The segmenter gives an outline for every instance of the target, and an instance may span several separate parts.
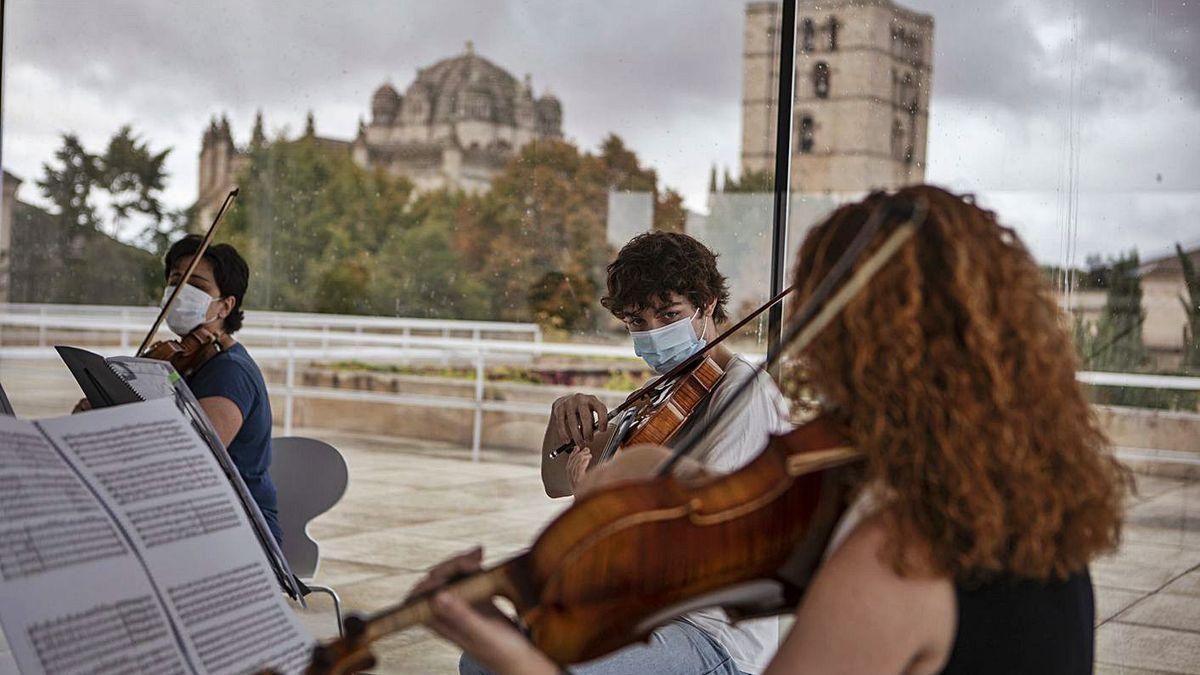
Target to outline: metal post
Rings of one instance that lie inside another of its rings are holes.
[[[293,392],[295,381],[295,357],[293,341],[289,338],[288,343],[288,355],[286,368],[285,391],[284,436],[290,436],[292,432],[293,420],[294,392]]]
[[[484,355],[482,350],[477,350],[475,361],[476,368],[475,379],[475,405],[473,425],[472,451],[471,453],[472,461],[477,463],[480,459],[480,450],[483,419],[482,420],[485,383]]]
[[[790,172],[792,156],[792,134],[794,103],[796,19],[796,0],[782,0],[782,14],[780,28],[780,55],[777,103],[775,165],[774,180],[774,203],[772,231],[772,266],[769,298],[783,291],[786,272],[786,250],[788,243],[788,227],[790,192]],[[768,352],[773,353],[782,338],[783,322],[783,303],[778,303],[768,312]],[[778,372],[771,372],[772,376],[777,376]]]
[[[46,344],[46,309],[43,307],[39,309],[40,320],[39,327],[39,346],[44,347]]]

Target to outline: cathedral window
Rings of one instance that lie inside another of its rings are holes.
[[[822,61],[817,63],[814,67],[813,74],[814,93],[817,98],[825,99],[829,97],[830,85],[830,70],[828,64]]]
[[[815,29],[814,22],[810,19],[804,19],[802,25],[802,52],[809,53],[814,50]]]
[[[806,114],[801,117],[799,127],[799,152],[802,154],[808,154],[812,153],[814,145],[814,121],[811,115]]]
[[[490,102],[486,96],[476,95],[470,98],[468,103],[466,112],[469,117],[475,119],[490,119],[491,115],[491,109]]]
[[[895,119],[892,126],[890,144],[892,158],[898,160],[904,160],[906,153],[906,149],[904,141],[904,129],[903,124],[900,119]]]
[[[830,16],[828,20],[828,29],[827,27],[829,42],[829,51],[837,51],[837,41],[839,25],[837,20],[834,16]]]
[[[905,73],[900,88],[900,105],[911,114],[915,114],[917,110],[918,104],[917,88],[912,73]]]

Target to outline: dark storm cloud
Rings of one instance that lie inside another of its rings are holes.
[[[295,134],[308,108],[316,113],[319,134],[352,138],[356,117],[369,115],[370,93],[386,79],[403,91],[422,67],[461,52],[469,39],[478,53],[518,76],[531,73],[537,94],[550,90],[563,101],[567,136],[590,148],[607,132],[619,133],[672,186],[682,190],[693,208],[703,208],[708,167],[715,162],[738,170],[743,4],[742,0],[454,0],[366,1],[286,0],[163,2],[148,0],[6,0],[4,156],[5,166],[32,180],[64,131],[79,131],[93,148],[121,124],[131,122],[156,147],[171,147],[169,200],[182,207],[195,198],[196,156],[204,123],[213,114],[228,112],[238,142],[246,142],[254,110],[263,109],[269,132],[285,125]],[[1084,147],[1080,176],[1093,189],[1200,191],[1200,155],[1196,146],[1200,80],[1197,0],[905,0],[899,4],[933,14],[936,21],[929,178],[973,191],[1041,191],[1043,205],[1073,182],[1063,171],[1073,146]],[[1135,208],[1112,202],[1112,223],[1167,222],[1180,216],[1153,199]],[[1043,231],[1063,219],[1055,210],[1033,207],[1034,198],[1008,199],[1017,220],[1040,220]],[[1082,250],[1107,250],[1105,230],[1084,224]],[[26,185],[22,198],[36,198],[36,188]]]
[[[1028,112],[1047,107],[1047,102],[1063,98],[1065,86],[1058,74],[1075,60],[1082,106],[1117,104],[1123,99],[1106,95],[1119,90],[1135,98],[1150,79],[1148,69],[1169,72],[1193,98],[1200,94],[1200,4],[1194,0],[1082,0],[1054,2],[1023,0],[997,0],[986,2],[963,2],[959,0],[910,0],[908,6],[935,16],[934,63],[934,89],[937,95]],[[1078,39],[1078,51],[1069,43],[1048,49],[1037,35],[1051,24],[1069,31]],[[1126,52],[1149,59],[1124,58]]]
[[[538,90],[548,85],[563,98],[568,92],[581,101],[566,113],[598,109],[593,103],[665,108],[671,100],[694,105],[736,102],[740,78],[741,8],[738,2],[718,3],[697,12],[688,0],[664,2],[562,2],[558,0],[512,3],[459,0],[447,2],[229,2],[146,3],[129,0],[107,3],[8,1],[15,48],[8,51],[13,63],[29,63],[71,79],[81,87],[140,82],[190,89],[196,105],[226,106],[249,102],[269,108],[273,101],[294,100],[298,92],[308,91],[314,99],[372,89],[389,76],[401,90],[413,80],[417,68],[462,51],[465,41],[474,40],[478,52],[520,76],[531,72]],[[97,74],[97,60],[107,66]]]
[[[1111,41],[1136,52],[1144,52],[1154,56],[1179,79],[1185,90],[1195,97],[1200,96],[1200,3],[1195,0],[1099,0],[1085,3],[1086,13],[1081,22],[1085,39],[1098,42]]]

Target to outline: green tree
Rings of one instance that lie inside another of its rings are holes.
[[[673,189],[666,189],[657,194],[653,210],[653,225],[656,230],[672,232],[681,232],[685,230],[687,212],[683,204],[683,196]]]
[[[546,293],[549,279],[569,279],[573,289],[602,287],[606,266],[613,253],[605,239],[607,196],[610,191],[650,192],[654,198],[654,227],[681,231],[686,216],[681,197],[675,191],[659,189],[656,172],[643,166],[618,136],[610,135],[603,141],[597,154],[582,152],[573,144],[559,140],[540,140],[526,145],[493,181],[491,191],[478,203],[471,235],[484,245],[472,248],[469,258],[484,261],[478,277],[493,289],[493,316],[510,320],[527,320],[536,314],[550,327],[567,326],[576,330],[586,327],[597,315],[559,315],[544,305],[535,308],[530,302]]]
[[[1139,262],[1137,252],[1132,252],[1119,258],[1108,265],[1105,283],[1107,291],[1104,313],[1098,325],[1097,350],[1091,356],[1092,367],[1103,370],[1134,371],[1141,369],[1147,364],[1148,358],[1142,339],[1142,327],[1145,317],[1142,301],[1141,281],[1137,274]]]
[[[1184,330],[1184,355],[1182,363],[1185,372],[1193,372],[1200,371],[1200,277],[1191,258],[1177,242],[1176,249],[1185,283],[1185,294],[1179,298],[1184,310],[1187,321]]]
[[[69,230],[79,227],[94,229],[99,224],[95,209],[91,201],[92,191],[100,176],[99,162],[96,156],[85,149],[75,134],[63,134],[62,146],[53,154],[57,165],[43,163],[43,177],[36,182],[43,194],[57,209],[56,219]]]
[[[1145,317],[1142,301],[1141,281],[1138,272],[1139,263],[1137,253],[1131,252],[1112,261],[1104,267],[1103,287],[1107,289],[1106,303],[1103,315],[1094,330],[1076,322],[1076,337],[1086,368],[1103,371],[1129,373],[1147,372],[1151,363],[1142,339],[1142,327]],[[1138,407],[1195,410],[1198,398],[1194,392],[1152,389],[1141,387],[1120,387],[1101,386],[1093,388],[1095,401],[1099,403]]]
[[[247,299],[248,306],[285,310],[387,314],[436,318],[484,318],[520,321],[538,320],[548,326],[580,331],[592,325],[596,292],[612,253],[604,235],[609,190],[647,191],[655,195],[655,226],[681,229],[685,214],[678,192],[658,189],[656,172],[645,167],[617,136],[609,136],[594,155],[561,140],[541,140],[525,145],[494,179],[484,195],[441,190],[416,195],[410,182],[356,166],[348,154],[307,135],[295,140],[256,141],[249,146],[249,162],[238,178],[244,196],[227,218],[227,234],[249,260],[253,276]]]
[[[237,179],[243,190],[238,206],[227,215],[227,235],[243,252],[251,266],[252,279],[247,300],[250,306],[288,311],[375,312],[375,306],[365,300],[378,272],[375,257],[396,229],[406,227],[406,205],[413,189],[409,182],[358,168],[346,152],[326,150],[315,138],[305,137],[295,141],[280,139],[251,148],[249,163]]]
[[[52,161],[43,165],[43,176],[36,182],[45,198],[53,205],[53,214],[25,205],[14,215],[13,248],[23,253],[12,261],[10,295],[15,301],[111,304],[138,304],[155,300],[161,288],[161,269],[154,253],[119,242],[103,231],[127,229],[127,217],[135,213],[145,217],[147,231],[132,234],[137,241],[151,229],[157,232],[164,215],[159,198],[166,179],[162,165],[168,151],[152,154],[145,143],[139,141],[128,126],[113,135],[103,156],[88,152],[75,134],[64,134]],[[107,224],[92,201],[96,193],[106,193],[104,201],[109,205]]]
[[[421,195],[415,200],[406,216],[410,224],[390,237],[380,256],[383,266],[382,283],[376,287],[376,305],[384,307],[386,313],[423,318],[488,319],[490,315],[492,291],[489,287],[473,274],[474,266],[466,251],[470,243],[466,236],[479,199],[462,193],[441,190]]]
[[[557,331],[572,331],[589,327],[592,313],[598,302],[595,285],[588,279],[570,276],[556,271],[551,271],[542,276],[531,288],[528,301],[533,313],[533,319],[543,327]]]
[[[96,185],[108,193],[108,207],[111,212],[110,226],[114,235],[128,223],[131,216],[142,215],[149,221],[144,230],[156,231],[159,224],[166,216],[160,197],[167,177],[164,166],[165,161],[170,152],[169,148],[156,153],[151,151],[147,143],[135,136],[130,126],[125,125],[110,139],[106,152],[97,159]]]

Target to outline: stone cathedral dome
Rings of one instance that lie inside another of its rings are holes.
[[[445,59],[419,70],[416,80],[408,87],[403,98],[401,118],[405,124],[442,124],[468,120],[477,120],[507,126],[518,126],[529,121],[520,119],[519,110],[533,100],[529,82],[522,83],[505,70],[475,52],[469,42],[465,53]],[[552,96],[543,96],[533,107],[536,112],[535,126],[545,131],[561,133],[561,105]],[[376,94],[376,100],[380,99],[382,88]]]
[[[372,118],[379,123],[390,124],[395,118],[400,109],[401,97],[395,88],[389,83],[385,83],[374,92],[371,105]]]

